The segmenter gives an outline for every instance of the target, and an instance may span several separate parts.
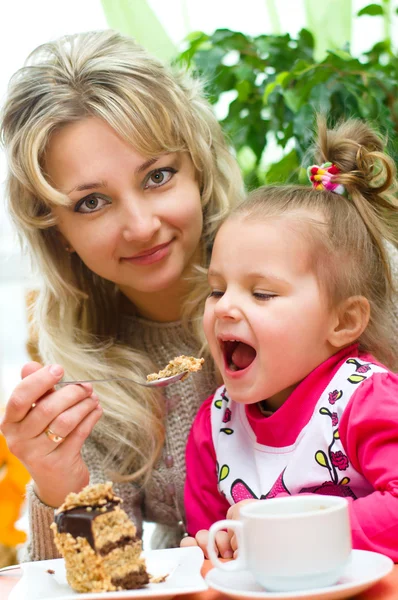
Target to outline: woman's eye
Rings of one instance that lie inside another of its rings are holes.
[[[276,294],[272,294],[263,292],[253,292],[253,296],[257,299],[262,300],[269,300],[273,298],[277,297]]]
[[[86,197],[82,199],[75,205],[74,210],[75,212],[86,213],[92,212],[96,212],[101,209],[106,205],[110,203],[109,199],[96,195],[92,195]]]
[[[219,290],[212,290],[209,294],[208,298],[209,297],[220,298],[223,296],[224,292]]]
[[[169,182],[177,171],[171,167],[166,167],[168,168],[157,169],[149,173],[145,181],[144,189],[148,189],[160,187],[165,184]]]

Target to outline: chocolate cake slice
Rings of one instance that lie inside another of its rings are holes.
[[[113,494],[112,483],[107,483],[88,486],[78,494],[72,493],[67,496],[64,502],[56,511],[52,527],[56,547],[64,558],[68,583],[77,592],[101,592],[140,588],[149,582],[144,559],[141,556],[142,547],[141,540],[137,539],[135,526],[120,505],[122,500]]]

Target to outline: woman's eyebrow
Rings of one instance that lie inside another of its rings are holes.
[[[66,196],[67,195],[75,191],[84,191],[94,189],[100,187],[106,188],[108,184],[104,181],[99,181],[97,182],[90,182],[79,185],[66,192]],[[141,173],[158,161],[162,157],[154,157],[149,159],[137,167],[134,172],[137,174]]]
[[[107,186],[106,182],[102,181],[97,181],[99,182],[90,182],[79,185],[66,192],[66,196],[75,191],[82,191],[89,190],[101,187],[107,187]]]
[[[139,174],[146,170],[147,169],[159,160],[160,157],[158,156],[159,157],[154,157],[149,159],[140,165],[135,169],[135,174]]]

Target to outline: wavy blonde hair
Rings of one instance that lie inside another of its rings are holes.
[[[120,329],[119,292],[116,285],[91,272],[75,253],[70,257],[61,243],[52,211],[53,205],[65,205],[68,199],[51,186],[43,170],[43,156],[52,133],[71,123],[92,116],[103,119],[138,152],[149,158],[170,152],[188,152],[193,162],[199,182],[204,216],[201,267],[207,267],[208,256],[218,222],[241,195],[242,183],[239,170],[209,104],[203,97],[200,83],[185,73],[172,72],[132,40],[111,30],[67,36],[39,47],[29,56],[25,65],[12,78],[2,116],[2,140],[8,155],[9,170],[7,191],[9,211],[43,281],[34,308],[34,323],[39,335],[39,352],[44,362],[57,362],[64,366],[67,378],[74,379],[143,376],[155,368],[148,356],[122,344],[118,338]],[[159,456],[164,440],[163,413],[159,393],[121,383],[98,383],[97,390],[105,413],[95,430],[95,436],[107,449],[109,464],[117,460],[119,479],[146,479]],[[192,329],[199,342],[204,342],[200,319],[206,290],[192,277],[191,291],[186,300],[183,317],[184,326]]]
[[[394,162],[385,152],[384,143],[381,137],[366,124],[358,120],[351,119],[341,123],[333,129],[328,129],[324,117],[318,117],[318,132],[315,150],[315,156],[318,163],[331,162],[339,168],[340,174],[335,176],[334,182],[345,185],[347,197],[325,190],[319,190],[306,186],[265,186],[251,193],[248,199],[233,210],[231,214],[250,219],[286,218],[293,221],[293,226],[303,231],[312,245],[312,258],[315,271],[326,298],[332,306],[351,296],[363,296],[367,298],[371,307],[369,323],[359,340],[360,346],[395,371],[398,366],[395,333],[391,326],[393,311],[394,286],[385,241],[397,246],[398,239],[398,210],[396,172]]]

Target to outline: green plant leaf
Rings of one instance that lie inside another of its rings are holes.
[[[352,55],[348,52],[344,50],[343,50],[335,49],[337,50],[329,51],[329,54],[334,55],[340,58],[344,61],[349,61],[353,60],[353,59]]]
[[[278,85],[277,81],[272,81],[274,82],[270,82],[266,87],[263,96],[263,103],[266,104],[267,104],[269,96],[271,95],[274,90]]]
[[[314,37],[312,33],[307,29],[304,28],[299,32],[298,37],[298,44],[309,50],[311,50],[311,55],[314,48]]]
[[[328,115],[331,124],[348,117],[365,119],[376,126],[387,139],[392,159],[398,162],[398,60],[391,50],[391,40],[381,38],[370,49],[359,56],[353,55],[347,45],[329,44],[329,41],[349,39],[350,25],[335,37],[327,36],[322,42],[324,48],[321,60],[314,57],[314,38],[308,30],[302,30],[296,38],[288,34],[251,36],[239,31],[220,29],[211,34],[193,32],[184,42],[185,46],[178,60],[184,66],[188,63],[194,71],[205,79],[208,98],[212,103],[223,107],[222,126],[236,151],[248,187],[277,182],[307,183],[305,167],[310,161],[309,150],[312,146],[316,112],[320,111]],[[319,52],[319,37],[325,34],[324,30],[314,28],[317,52]],[[275,153],[269,151],[266,141],[272,139],[276,145]],[[338,0],[346,13],[352,3]],[[315,0],[306,0],[306,7],[312,6]],[[317,18],[328,9],[323,7]],[[380,0],[373,3],[380,8]],[[341,21],[341,11],[337,20]]]
[[[249,38],[242,33],[229,30],[230,29],[218,29],[213,33],[212,40],[214,45],[218,45],[224,48],[231,50],[233,49],[238,50],[242,50],[246,49],[248,44]]]
[[[384,15],[384,10],[382,6],[378,4],[374,3],[373,3],[366,6],[360,10],[357,14],[357,16],[361,16],[365,15],[374,16]]]
[[[286,183],[291,177],[293,172],[298,168],[299,164],[296,150],[294,149],[284,156],[279,162],[272,164],[269,168],[266,173],[266,180],[267,184],[276,183]]]

